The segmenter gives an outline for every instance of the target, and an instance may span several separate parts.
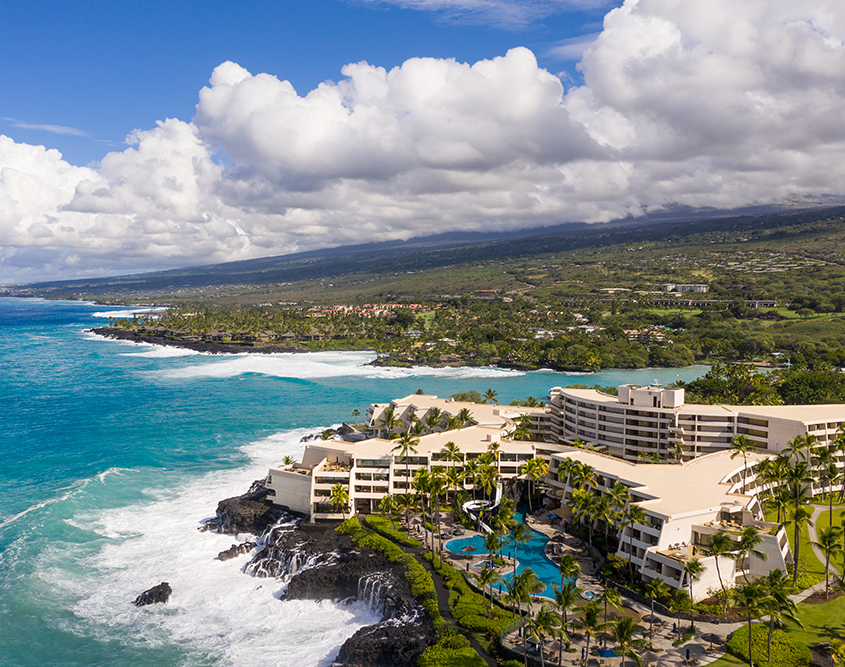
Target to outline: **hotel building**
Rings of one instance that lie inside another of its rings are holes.
[[[554,511],[566,517],[572,516],[566,506],[573,490],[565,473],[565,460],[570,459],[591,466],[597,475],[597,483],[590,490],[599,497],[619,482],[628,488],[630,500],[645,509],[646,522],[624,527],[620,534],[617,554],[630,561],[643,580],[662,579],[668,586],[689,591],[689,582],[683,565],[691,559],[699,559],[705,568],[703,574],[691,583],[694,601],[705,598],[720,587],[714,556],[709,554],[708,547],[714,534],[723,529],[732,539],[738,539],[743,527],[754,526],[759,532],[763,542],[756,548],[768,556],[765,560],[754,557],[739,562],[725,556],[719,558],[719,570],[726,586],[731,587],[738,578],[762,576],[777,568],[785,572],[791,557],[787,536],[783,527],[763,520],[762,509],[756,495],[755,464],[768,456],[755,453],[748,455],[747,493],[743,493],[743,462],[741,457],[732,460],[726,451],[705,455],[682,464],[666,465],[634,463],[596,452],[570,447],[564,452],[552,454],[552,464],[546,479],[548,495],[561,501],[563,509]]]
[[[666,389],[660,386],[620,385],[618,397],[590,389],[568,389],[554,388],[550,391],[549,414],[535,419],[532,431],[539,438],[556,443],[569,443],[579,440],[617,457],[630,461],[681,457],[686,460],[727,449],[735,435],[745,434],[753,445],[769,452],[776,453],[786,448],[790,440],[800,435],[815,435],[819,445],[832,443],[845,419],[845,405],[771,406],[689,405],[684,403],[684,389]]]

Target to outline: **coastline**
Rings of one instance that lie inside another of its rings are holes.
[[[96,327],[87,330],[96,335],[107,339],[128,341],[139,343],[147,343],[164,347],[173,347],[192,350],[200,353],[217,354],[235,354],[254,353],[265,354],[288,353],[308,353],[313,351],[282,345],[242,343],[231,343],[182,340],[150,335],[142,335],[135,332],[112,327]]]
[[[261,354],[265,355],[286,353],[305,354],[320,352],[333,352],[361,351],[377,352],[371,348],[359,348],[352,350],[347,348],[314,350],[291,346],[257,342],[234,343],[187,340],[151,335],[142,335],[136,332],[114,327],[95,327],[86,330],[102,338],[186,349],[207,354],[221,355]],[[447,363],[401,362],[382,356],[370,361],[365,365],[386,368],[456,368],[481,368],[490,367],[499,369],[526,372],[547,372],[588,376],[607,371],[642,371],[654,368],[666,369],[671,367],[647,367],[635,369],[613,368],[604,368],[596,370],[585,369],[542,367],[499,362],[484,364],[472,360],[456,361]],[[692,364],[696,366],[709,364]]]

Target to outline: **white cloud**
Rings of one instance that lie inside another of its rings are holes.
[[[608,7],[612,0],[357,0],[368,5],[390,5],[410,9],[433,12],[451,22],[480,23],[503,27],[521,29],[547,16],[567,10],[578,10],[602,8]]]
[[[12,123],[13,127],[21,129],[26,129],[46,131],[54,134],[65,135],[80,136],[84,137],[88,136],[86,132],[77,128],[48,124],[33,124],[22,121],[16,119],[3,117],[2,120],[8,121]]]
[[[344,66],[341,79],[300,96],[289,83],[268,74],[252,74],[231,61],[218,66],[201,92],[194,121],[166,120],[151,130],[133,132],[128,150],[109,154],[96,169],[73,167],[55,151],[0,139],[0,280],[140,270],[248,258],[341,244],[406,237],[454,229],[506,229],[575,220],[603,221],[669,204],[727,207],[778,200],[794,195],[845,194],[845,127],[840,121],[845,95],[845,12],[837,1],[819,0],[801,6],[786,0],[631,0],[606,16],[602,32],[586,50],[580,64],[585,84],[565,91],[559,79],[538,66],[532,52],[518,47],[501,57],[472,64],[416,57],[389,71],[364,62]],[[225,168],[211,158],[218,150],[226,152]]]

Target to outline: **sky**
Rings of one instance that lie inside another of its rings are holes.
[[[128,273],[270,256],[324,247],[410,237],[454,230],[507,230],[547,226],[570,221],[601,222],[654,212],[671,205],[726,208],[845,193],[845,8],[839,0],[394,0],[281,0],[245,3],[128,1],[117,2],[11,3],[0,5],[0,284]]]

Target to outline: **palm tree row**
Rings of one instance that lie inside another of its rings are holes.
[[[422,419],[415,412],[409,416],[407,429],[401,418],[396,415],[395,408],[389,407],[383,411],[376,424],[376,429],[390,439],[398,438],[404,432],[417,437],[425,434],[441,431],[449,431],[463,428],[472,422],[473,418],[471,411],[467,408],[462,408],[457,414],[452,415],[435,406],[429,408]]]

